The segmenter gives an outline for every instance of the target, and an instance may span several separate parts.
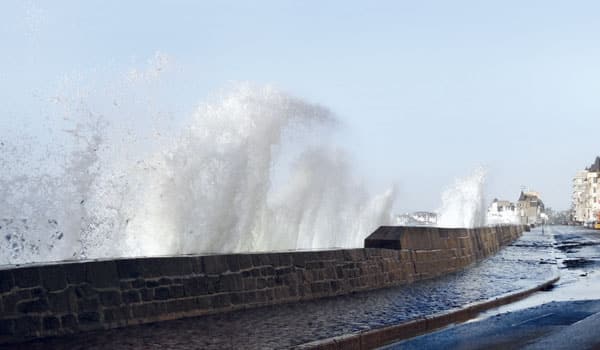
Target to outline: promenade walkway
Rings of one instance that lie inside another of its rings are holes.
[[[577,227],[550,227],[547,231],[555,240],[556,256],[560,270],[561,277],[555,288],[549,292],[539,293],[521,301],[484,313],[474,322],[453,326],[442,330],[393,344],[385,348],[386,350],[401,349],[457,349],[464,350],[487,349],[600,349],[600,343],[600,289],[600,232]]]

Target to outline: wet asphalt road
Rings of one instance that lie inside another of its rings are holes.
[[[487,312],[474,322],[449,327],[445,329],[388,346],[385,349],[498,349],[600,349],[600,293],[600,232],[576,227],[547,227],[546,233],[554,238],[554,258],[560,271],[561,279],[552,290],[538,293],[522,301]]]
[[[172,321],[104,331],[100,331],[30,342],[11,348],[36,349],[263,349],[287,348],[316,340],[382,327],[461,307],[466,304],[485,300],[510,292],[532,287],[553,277],[556,273],[554,241],[552,234],[543,234],[537,228],[495,255],[463,271],[438,278],[408,285],[324,299]]]

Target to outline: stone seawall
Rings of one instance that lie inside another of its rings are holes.
[[[72,262],[20,267],[0,270],[0,344],[24,341],[30,338],[52,336],[132,325],[143,323],[326,297],[408,283],[456,271],[499,250],[503,246],[517,239],[523,230],[520,225],[488,228],[468,229],[443,229],[419,227],[381,227],[365,240],[366,248],[333,250],[123,259],[100,261]]]

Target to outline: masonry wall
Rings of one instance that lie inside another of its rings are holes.
[[[0,270],[0,343],[20,342],[27,339],[118,327],[143,323],[326,297],[408,283],[456,271],[499,250],[503,246],[518,238],[523,228],[519,225],[495,228],[453,229],[382,227],[369,237],[386,236],[388,240],[367,240],[365,249],[355,249],[291,252],[149,258],[78,262],[22,267]],[[395,239],[396,249],[385,246]]]

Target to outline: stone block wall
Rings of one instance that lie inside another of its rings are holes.
[[[518,237],[523,228],[516,227],[481,229],[381,228],[371,236],[383,229],[400,236],[396,250],[379,247],[354,249],[172,257],[142,258],[76,262],[20,267],[0,270],[0,343],[20,342],[30,338],[61,335],[85,331],[104,329],[282,303],[313,299],[407,283],[455,271],[498,250]]]

